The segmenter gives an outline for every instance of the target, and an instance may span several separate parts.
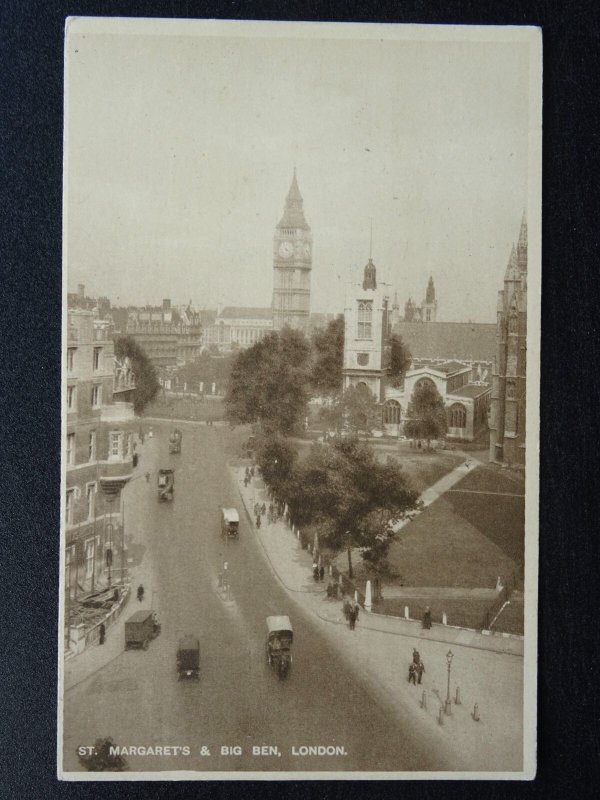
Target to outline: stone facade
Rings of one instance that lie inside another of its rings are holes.
[[[199,313],[192,308],[191,301],[187,306],[172,309],[170,300],[165,299],[161,307],[134,308],[129,310],[125,334],[132,337],[143,349],[155,367],[170,367],[184,364],[198,357],[202,349],[202,329]]]
[[[64,450],[65,480],[63,502],[65,541],[65,584],[67,614],[81,596],[121,580],[120,559],[123,550],[123,535],[121,489],[131,477],[135,421],[131,400],[135,389],[135,377],[128,362],[120,363],[115,360],[111,323],[98,317],[95,311],[69,309],[67,313],[67,343],[65,385],[66,390],[65,405],[66,418]],[[109,572],[107,556],[109,549],[113,560]]]
[[[504,278],[504,289],[498,293],[496,342],[497,349],[493,375],[490,423],[490,459],[511,465],[524,465],[525,459],[527,320],[527,254],[528,244],[526,215],[523,215],[517,246],[512,248]]]
[[[274,330],[280,330],[286,325],[306,332],[309,324],[310,308],[310,291],[312,260],[312,234],[304,216],[303,204],[294,169],[293,180],[285,202],[284,214],[276,227],[273,243],[273,299],[272,303]]]

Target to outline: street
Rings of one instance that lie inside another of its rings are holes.
[[[150,483],[138,478],[125,489],[126,533],[144,553],[145,597],[141,604],[135,600],[135,584],[124,618],[140,608],[156,608],[163,630],[146,651],[129,649],[64,694],[64,770],[80,771],[76,748],[93,745],[97,738],[110,737],[121,747],[189,746],[191,755],[127,755],[131,771],[180,770],[213,771],[399,771],[444,769],[441,759],[419,742],[408,721],[404,730],[395,712],[385,707],[323,634],[314,618],[281,587],[264,559],[226,464],[239,456],[239,435],[225,427],[183,424],[182,454],[168,454],[168,437],[172,424],[153,422],[154,438],[146,439],[136,477],[150,471]],[[287,613],[294,627],[293,666],[288,680],[279,681],[265,660],[266,616]],[[175,663],[178,638],[187,633],[200,639],[200,681],[178,681]],[[234,506],[241,512],[239,540],[226,543],[220,536],[219,507]],[[157,503],[156,472],[159,467],[175,468],[175,495],[173,503]],[[305,746],[339,747],[345,755],[292,755]],[[230,586],[229,597],[218,589],[219,576],[226,560]],[[271,755],[253,755],[252,748],[263,745],[272,747]],[[221,755],[221,747],[241,747],[242,755]]]

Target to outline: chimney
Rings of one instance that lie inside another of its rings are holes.
[[[77,294],[80,299],[84,299],[85,297],[85,285],[81,283],[77,285]]]

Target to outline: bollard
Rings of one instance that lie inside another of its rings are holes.
[[[474,705],[474,709],[472,715],[473,720],[477,722],[481,720],[480,719],[478,708],[478,704],[476,702]]]
[[[367,612],[370,612],[372,608],[372,597],[371,582],[369,579],[366,583],[365,596],[365,600],[364,607]]]
[[[438,722],[442,727],[444,723],[444,715],[443,708],[444,707],[440,706],[438,718]]]
[[[297,535],[298,540],[300,540],[300,529],[298,528],[296,533]]]
[[[427,709],[426,692],[427,691],[423,690],[421,702],[420,704],[422,709],[426,710]]]
[[[406,620],[410,619],[409,614],[409,608],[410,607],[406,606],[404,608],[404,616]]]
[[[328,575],[331,576],[333,575],[333,568],[331,564],[329,564],[328,569]]]
[[[447,617],[446,612],[443,612],[442,619],[442,624],[446,626],[447,624]]]
[[[461,705],[460,694],[460,690],[458,686],[456,687],[455,704],[457,705]]]

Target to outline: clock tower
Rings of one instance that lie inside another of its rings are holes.
[[[280,330],[285,326],[306,331],[308,327],[310,308],[310,280],[312,265],[312,236],[310,228],[305,219],[303,209],[303,200],[298,187],[295,168],[293,180],[285,201],[284,213],[275,230],[273,249],[274,282],[273,289],[273,312],[274,330]]]

